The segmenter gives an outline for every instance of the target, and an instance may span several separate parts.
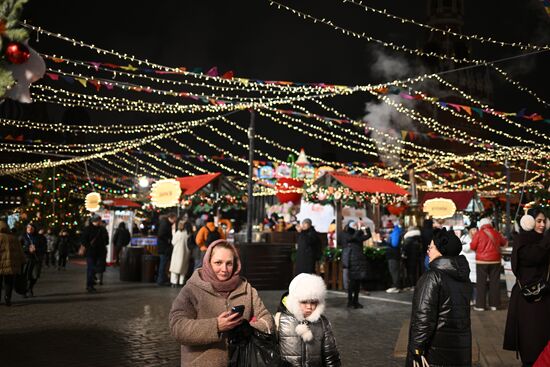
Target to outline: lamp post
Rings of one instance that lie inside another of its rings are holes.
[[[250,123],[248,131],[249,145],[249,168],[248,172],[247,193],[248,197],[247,208],[247,217],[246,240],[247,244],[252,242],[252,232],[253,212],[254,208],[253,201],[253,171],[254,149],[255,123],[255,113],[253,109],[250,109]]]

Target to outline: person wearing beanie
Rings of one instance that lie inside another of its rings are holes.
[[[474,307],[474,311],[484,311],[486,306],[487,282],[487,278],[489,278],[489,307],[491,311],[496,311],[500,305],[500,283],[501,257],[500,248],[507,245],[507,239],[494,229],[489,218],[482,218],[479,223],[479,230],[472,238],[470,245],[471,250],[475,251],[476,255],[476,303]]]
[[[323,315],[325,308],[326,287],[322,278],[316,275],[303,273],[296,276],[289,285],[288,295],[282,299],[280,310],[275,317],[275,321],[278,334],[281,358],[286,362],[285,366],[299,367],[303,366],[316,367],[340,367],[341,363],[331,325],[327,318]]]
[[[406,366],[412,366],[415,361],[422,365],[422,359],[426,359],[430,366],[471,366],[471,330],[470,313],[471,285],[469,279],[469,267],[466,258],[460,254],[462,247],[460,240],[454,233],[443,228],[434,230],[433,237],[427,251],[430,262],[429,269],[419,279],[414,292],[411,318]]]
[[[535,283],[544,280],[549,283],[550,275],[550,232],[545,231],[546,216],[541,207],[533,207],[521,219],[521,231],[514,239],[514,245],[511,258],[512,270],[517,280],[512,289],[510,299],[504,336],[503,349],[519,352],[523,366],[538,366],[535,362],[550,340],[550,296],[548,292],[537,300],[529,302],[522,294],[520,287]],[[550,366],[550,364],[538,364],[542,366]]]
[[[174,301],[169,316],[169,323],[172,335],[181,345],[181,366],[227,367],[229,359],[229,341],[232,331],[244,327],[253,327],[263,332],[270,333],[274,331],[273,318],[264,305],[257,292],[245,279],[240,276],[241,268],[241,261],[236,248],[223,239],[211,243],[205,254],[202,267],[195,270]],[[243,313],[231,312],[234,306],[244,306]]]
[[[299,232],[297,238],[296,267],[295,274],[306,273],[315,274],[315,264],[321,257],[322,245],[318,233],[312,225],[311,219],[307,218],[302,221],[301,225],[298,229]]]

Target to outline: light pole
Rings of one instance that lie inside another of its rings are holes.
[[[250,109],[250,123],[248,131],[249,145],[249,168],[248,172],[247,193],[248,197],[247,208],[247,217],[246,240],[247,243],[251,243],[252,241],[253,209],[254,211],[253,198],[253,171],[254,149],[255,123],[255,113],[253,109]]]

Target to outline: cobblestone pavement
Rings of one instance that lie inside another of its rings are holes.
[[[109,268],[105,275],[104,284],[96,295],[85,293],[85,266],[70,263],[66,272],[58,272],[52,269],[45,269],[35,289],[35,297],[26,299],[14,294],[12,308],[0,304],[0,363],[2,367],[115,366],[179,366],[179,346],[170,335],[168,327],[168,314],[172,301],[180,290],[167,287],[159,287],[150,283],[122,282],[118,281],[118,269]],[[363,299],[364,310],[352,310],[345,308],[346,299],[342,293],[330,292],[328,299],[327,315],[333,324],[344,366],[403,366],[403,361],[392,357],[393,348],[403,320],[410,316],[409,294],[392,295],[390,301]],[[261,296],[269,309],[274,313],[282,291],[261,291]],[[384,292],[380,298],[388,296]]]
[[[105,285],[98,287],[98,294],[85,293],[85,267],[72,262],[66,271],[59,272],[52,269],[45,269],[35,289],[35,297],[26,299],[14,294],[12,308],[0,303],[0,366],[5,367],[60,367],[100,367],[115,366],[150,367],[179,366],[180,347],[171,337],[168,326],[168,313],[172,302],[180,290],[167,287],[158,287],[152,283],[120,282],[117,268],[109,268],[105,274]],[[366,308],[358,310],[345,308],[347,298],[343,293],[329,291],[326,314],[332,323],[344,366],[394,367],[404,365],[404,360],[393,357],[393,352],[401,326],[410,315],[412,292],[388,295],[384,292],[374,292],[368,297],[362,296],[361,302]],[[260,295],[269,309],[274,313],[282,291],[261,291]]]

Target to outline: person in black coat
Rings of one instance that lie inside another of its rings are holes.
[[[116,257],[116,265],[120,265],[120,258],[122,250],[125,247],[130,243],[131,239],[131,235],[129,230],[128,230],[125,222],[120,222],[113,236],[113,243],[115,251]]]
[[[65,270],[66,268],[67,260],[72,244],[71,240],[69,236],[67,229],[62,229],[57,237],[56,248],[58,259],[58,265],[57,270],[60,271],[61,269]]]
[[[461,242],[455,234],[445,229],[435,229],[433,239],[428,248],[428,254],[430,261],[429,270],[420,277],[414,292],[410,327],[407,360],[406,366],[412,366],[414,361],[419,362],[422,367],[422,358],[426,359],[430,367],[445,366],[471,366],[471,337],[470,304],[472,289],[469,279],[469,266],[466,258],[462,255],[458,256],[462,249]]]
[[[366,226],[366,233],[359,229],[360,230],[355,229],[357,223],[351,220],[346,226],[345,230],[342,234],[342,243],[344,247],[342,255],[342,263],[344,268],[348,269],[349,284],[348,287],[348,300],[347,307],[359,308],[363,308],[363,305],[358,302],[359,291],[360,291],[362,281],[366,278],[367,266],[367,260],[363,251],[363,242],[367,240],[371,237],[370,229]]]
[[[312,221],[307,218],[302,221],[297,238],[296,270],[296,275],[303,273],[307,273],[314,274],[316,261],[320,260],[321,254],[321,242],[316,231],[312,225]]]
[[[42,262],[42,255],[45,250],[43,242],[38,235],[36,227],[33,223],[29,223],[26,227],[25,233],[21,236],[20,241],[27,259],[23,272],[26,276],[29,283],[27,291],[23,296],[27,298],[27,292],[30,296],[34,296],[34,287],[38,280],[41,274]]]
[[[175,213],[169,213],[168,215],[160,220],[157,236],[157,248],[160,259],[157,277],[157,285],[161,286],[170,285],[166,275],[166,268],[170,261],[172,250],[172,228],[174,223],[176,223],[177,217]]]
[[[550,293],[545,295],[537,302],[528,302],[521,293],[518,282],[517,281],[512,290],[510,300],[505,331],[503,349],[519,351],[523,366],[531,366],[536,360],[550,339]],[[515,239],[511,262],[513,271],[519,283],[523,285],[542,279],[548,279],[550,256],[550,233],[544,234],[546,217],[540,208],[533,208],[521,220],[521,226],[523,230]]]
[[[408,229],[404,236],[403,243],[403,247],[401,255],[406,265],[407,277],[406,287],[415,287],[419,276],[421,263],[420,259],[425,252],[422,252],[421,231],[417,228],[413,226],[408,228]]]
[[[94,286],[94,277],[99,259],[103,256],[106,256],[106,248],[109,242],[108,233],[106,229],[102,224],[101,217],[97,215],[93,215],[90,220],[90,224],[85,229],[82,235],[81,242],[86,249],[87,275],[86,288],[89,293],[97,291]]]

